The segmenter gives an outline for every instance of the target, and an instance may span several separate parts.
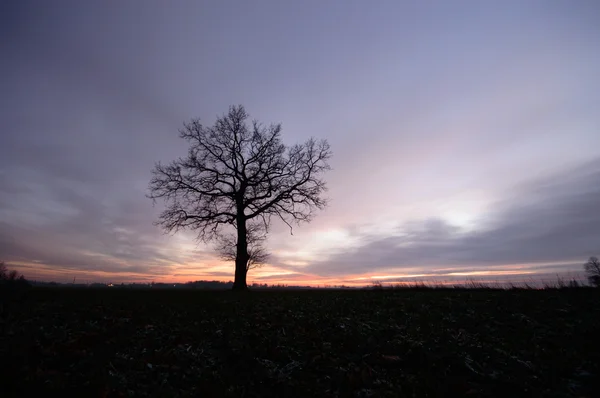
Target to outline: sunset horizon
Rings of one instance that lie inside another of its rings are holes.
[[[554,286],[560,281],[567,282],[574,280],[584,283],[586,279],[582,266],[585,261],[574,261],[567,263],[510,265],[501,270],[454,268],[433,269],[427,273],[416,274],[412,273],[387,275],[381,274],[364,274],[350,275],[340,278],[330,278],[287,271],[283,271],[268,265],[249,274],[248,285],[256,284],[273,286],[280,285],[318,287],[370,287],[374,285],[393,286],[424,284],[433,286],[446,285],[466,285],[475,283],[492,287],[506,287],[511,285],[524,286]],[[75,269],[46,268],[39,264],[7,263],[8,267],[17,270],[31,281],[38,282],[85,285],[98,284],[136,284],[169,283],[182,284],[199,281],[216,281],[225,283],[232,282],[234,268],[232,264],[224,264],[217,269],[229,268],[231,272],[223,271],[212,272],[199,265],[198,269],[205,271],[186,274],[164,275],[130,274],[126,273],[113,273],[98,271],[89,273]],[[559,271],[553,271],[557,266]]]

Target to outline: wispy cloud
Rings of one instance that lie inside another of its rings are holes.
[[[398,224],[395,234],[373,234],[359,235],[356,240],[358,244],[354,248],[333,254],[319,261],[314,261],[307,267],[295,267],[305,272],[328,276],[363,273],[377,273],[383,270],[405,270],[409,273],[451,266],[463,268],[462,273],[476,272],[472,269],[494,269],[519,264],[531,264],[519,268],[522,274],[529,269],[547,268],[557,261],[565,263],[581,260],[597,252],[600,239],[600,214],[597,210],[600,206],[600,159],[569,170],[521,184],[495,205],[492,210],[476,229],[466,231],[437,218],[427,219]],[[563,270],[570,269],[572,265],[561,264]],[[288,269],[295,268],[283,263]]]

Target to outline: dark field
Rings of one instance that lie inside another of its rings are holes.
[[[600,289],[524,290],[489,290],[413,289],[381,291],[255,291],[247,293],[189,291],[32,289],[20,300],[5,301],[0,346],[2,397],[54,392],[87,397],[104,396],[408,396],[505,396],[600,397]]]

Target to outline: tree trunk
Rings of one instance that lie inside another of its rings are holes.
[[[233,286],[233,290],[240,291],[247,290],[247,284],[246,280],[247,272],[247,265],[249,257],[248,252],[247,238],[246,221],[242,213],[242,217],[238,217],[237,224],[237,248],[235,266],[235,277]]]
[[[236,291],[240,291],[247,290],[247,285],[246,278],[247,274],[245,262],[243,262],[238,259],[236,259],[235,279],[232,290]]]

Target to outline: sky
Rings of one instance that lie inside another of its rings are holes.
[[[232,105],[243,104],[252,117],[266,123],[281,123],[283,141],[290,146],[312,137],[328,139],[334,153],[327,176],[329,207],[291,233],[285,225],[274,224],[267,246],[272,255],[267,265],[248,274],[249,282],[318,285],[388,283],[422,280],[450,281],[471,278],[487,281],[556,279],[556,275],[579,277],[587,257],[600,254],[600,6],[597,1],[297,1],[8,1],[0,5],[0,259],[32,279],[65,282],[182,282],[201,279],[232,280],[234,264],[219,261],[211,245],[199,244],[191,233],[166,234],[154,225],[162,206],[145,197],[155,161],[168,162],[186,153],[185,143],[177,135],[184,122],[197,117],[209,126]]]

